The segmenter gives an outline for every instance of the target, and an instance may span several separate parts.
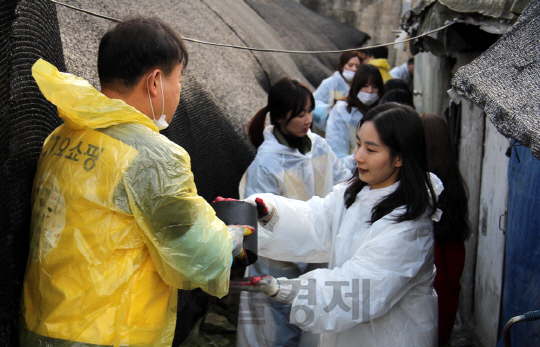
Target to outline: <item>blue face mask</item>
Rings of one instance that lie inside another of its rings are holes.
[[[153,117],[152,121],[155,124],[159,131],[166,129],[169,125],[167,121],[166,122],[166,117],[164,113],[164,96],[162,80],[161,73],[160,76],[160,81],[162,92],[162,101],[163,105],[162,110],[162,114],[158,121],[155,118],[153,107],[149,91],[148,81],[149,77],[153,74],[150,74],[147,78],[147,89]]]

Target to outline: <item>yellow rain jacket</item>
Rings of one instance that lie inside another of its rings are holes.
[[[379,59],[373,59],[369,61],[369,64],[376,66],[379,70],[381,74],[383,79],[383,83],[386,83],[389,79],[393,79],[393,77],[390,73],[390,67],[388,63],[387,59],[381,58]]]
[[[187,151],[160,135],[150,119],[122,101],[108,98],[96,90],[86,81],[70,74],[60,73],[55,67],[40,59],[32,68],[33,75],[44,96],[59,108],[59,116],[65,121],[44,142],[33,187],[30,253],[24,282],[21,323],[21,346],[72,346],[76,341],[78,346],[171,346],[176,320],[177,288],[188,289],[200,288],[209,294],[221,297],[227,294],[230,272],[232,241],[227,228],[207,202],[197,194]]]

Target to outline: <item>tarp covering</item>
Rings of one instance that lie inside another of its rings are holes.
[[[505,323],[512,317],[540,309],[540,239],[539,235],[540,213],[540,162],[532,156],[528,149],[519,145],[514,147],[508,168],[509,195],[508,200],[508,217],[506,231],[506,245],[505,276],[503,294],[503,322]],[[540,321],[516,323],[510,330],[512,346],[538,346],[540,339]],[[504,338],[498,343],[498,347],[504,347]]]
[[[540,158],[540,47],[538,43],[540,35],[540,1],[536,0],[529,5],[508,33],[471,63],[459,69],[452,80],[452,86],[457,93],[471,100],[484,111],[500,133],[507,137],[515,139],[522,145],[530,148],[535,158]]]
[[[212,200],[218,195],[237,197],[238,182],[256,152],[247,139],[246,126],[250,118],[267,103],[266,92],[273,83],[286,75],[314,87],[331,74],[337,65],[340,54],[326,55],[307,55],[297,56],[289,54],[256,52],[185,42],[191,58],[185,71],[181,100],[175,117],[164,134],[187,150],[191,157],[193,171],[199,194],[208,200]],[[369,38],[366,34],[313,12],[292,0],[201,0],[137,2],[125,0],[109,0],[105,1],[84,0],[76,2],[77,7],[120,19],[133,16],[156,16],[166,21],[183,36],[213,42],[253,47],[300,50],[330,50],[348,48],[361,45]],[[99,40],[113,22],[57,5],[60,28],[68,72],[84,78],[98,87],[96,56]]]

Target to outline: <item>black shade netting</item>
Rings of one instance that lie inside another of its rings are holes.
[[[482,108],[501,134],[505,136],[516,140],[523,145],[529,147],[535,157],[540,159],[540,104],[539,100],[540,90],[540,47],[538,43],[540,35],[540,1],[533,1],[524,11],[512,28],[487,50],[471,63],[459,69],[452,80],[452,85],[456,91]]]
[[[0,346],[17,346],[17,321],[22,285],[28,252],[29,228],[31,216],[31,189],[42,144],[50,132],[61,124],[55,107],[43,98],[31,74],[31,67],[37,59],[44,58],[65,72],[65,66],[55,6],[47,1],[8,1],[1,2],[0,8],[1,26],[0,75],[1,73],[0,106],[1,110],[0,127],[1,179],[3,183],[4,198],[0,200],[0,243],[2,247],[0,254],[0,261],[3,266],[0,277]]]

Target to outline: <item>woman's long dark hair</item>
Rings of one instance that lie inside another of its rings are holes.
[[[375,66],[367,64],[361,64],[359,68],[355,73],[347,99],[347,111],[352,113],[352,106],[356,107],[364,114],[377,105],[385,93],[385,88],[382,76],[378,68]],[[357,94],[368,83],[377,85],[378,89],[379,100],[369,107],[359,100]]]
[[[281,79],[270,88],[267,105],[258,111],[248,124],[248,135],[251,143],[257,148],[263,143],[264,139],[263,132],[264,132],[266,115],[269,111],[271,124],[279,127],[278,120],[285,119],[290,111],[292,116],[287,120],[286,125],[294,118],[303,112],[309,99],[311,103],[310,111],[314,111],[315,103],[313,95],[308,87],[295,80],[286,77]]]
[[[400,154],[402,162],[398,179],[399,183],[397,189],[385,197],[373,208],[370,222],[373,223],[390,213],[398,207],[405,207],[405,211],[394,219],[397,222],[418,219],[430,206],[432,214],[435,210],[437,198],[432,186],[427,169],[424,131],[418,113],[409,107],[390,102],[377,106],[364,115],[357,129],[367,122],[372,122],[383,145],[389,150],[391,160]],[[344,194],[345,204],[348,209],[355,202],[357,194],[368,184],[360,180],[357,168],[354,173]]]
[[[468,195],[467,188],[459,169],[454,145],[445,119],[439,115],[426,113],[421,115],[420,119],[425,131],[426,137],[427,163],[428,170],[438,176],[444,186],[444,190],[439,197],[438,206],[443,212],[440,222],[434,223],[435,234],[440,241],[445,242],[463,242],[470,236],[470,226],[468,220]]]

